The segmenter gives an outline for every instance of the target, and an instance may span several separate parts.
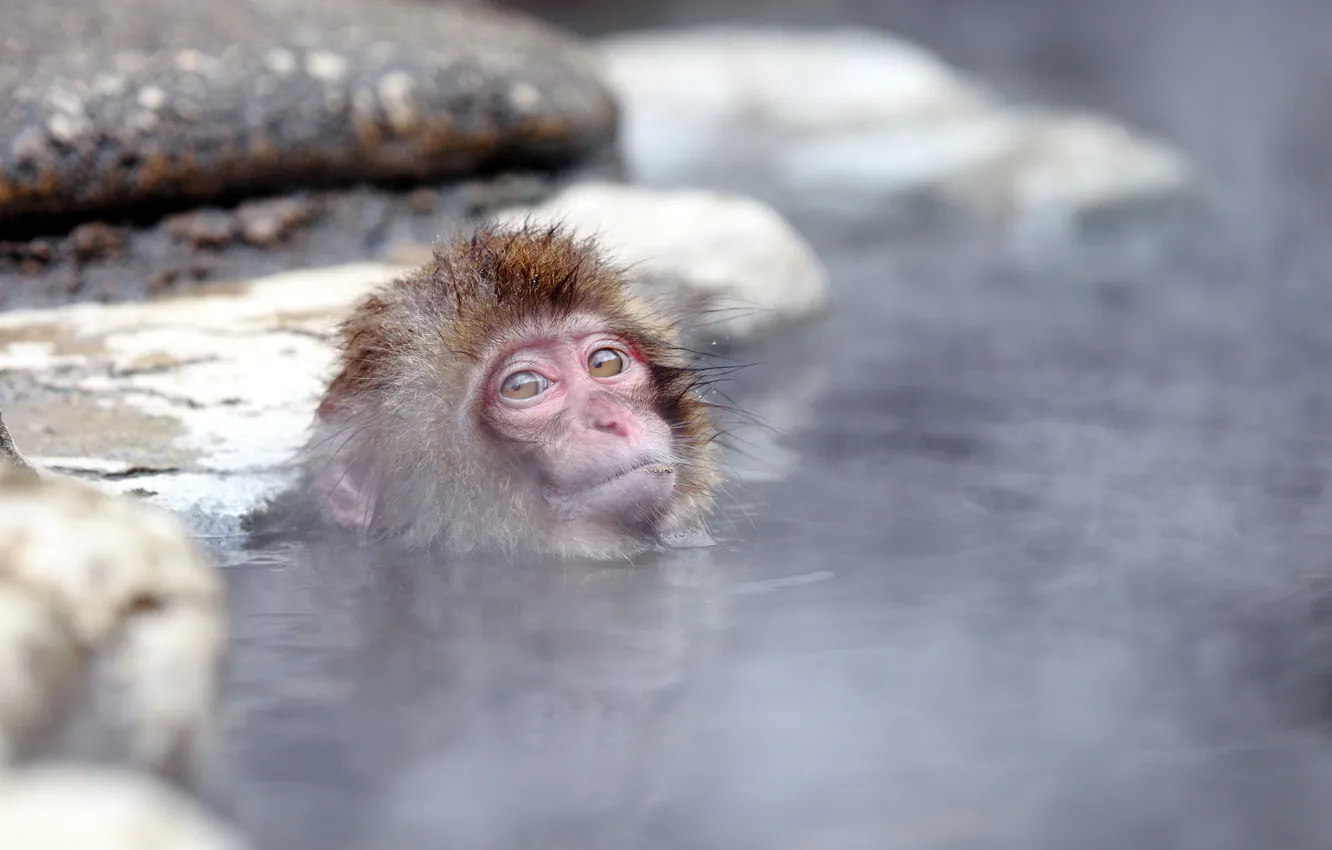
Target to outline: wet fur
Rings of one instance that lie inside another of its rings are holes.
[[[480,229],[468,239],[436,247],[434,261],[365,298],[342,325],[339,371],[326,390],[305,456],[308,480],[324,490],[337,485],[331,472],[359,477],[370,528],[420,546],[438,545],[455,552],[495,550],[507,553],[554,550],[554,554],[608,557],[652,545],[653,534],[615,541],[604,547],[566,551],[546,534],[544,501],[529,466],[489,428],[473,389],[488,361],[506,340],[553,329],[577,315],[596,315],[632,343],[651,369],[653,397],[634,400],[657,410],[671,427],[678,459],[676,497],[669,515],[656,524],[656,534],[694,529],[706,521],[720,477],[713,445],[714,431],[707,404],[699,398],[688,354],[676,346],[673,327],[657,307],[635,294],[619,271],[603,260],[594,243],[561,229],[530,227],[516,230]]]

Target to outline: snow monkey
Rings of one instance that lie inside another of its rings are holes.
[[[340,328],[340,369],[323,394],[305,456],[307,481],[326,516],[345,529],[374,533],[456,552],[487,551],[612,559],[650,548],[672,535],[702,531],[720,481],[711,406],[700,398],[700,380],[672,325],[599,253],[596,244],[559,227],[528,227],[513,229],[483,227],[467,238],[436,247],[433,261],[363,298]]]

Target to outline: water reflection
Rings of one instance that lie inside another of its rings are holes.
[[[513,846],[595,823],[598,834],[617,821],[628,827],[655,799],[657,753],[681,733],[680,685],[705,660],[726,611],[726,597],[707,549],[688,550],[629,564],[528,565],[478,561],[446,562],[419,554],[325,543],[287,549],[274,565],[253,563],[231,570],[238,624],[235,691],[249,696],[236,717],[238,772],[260,780],[245,787],[251,814],[300,845],[314,828],[332,846],[414,846],[441,841],[466,846]]]

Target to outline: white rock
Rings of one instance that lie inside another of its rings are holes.
[[[765,200],[781,200],[797,192],[805,203],[861,210],[904,193],[932,196],[989,215],[1073,215],[1130,201],[1179,194],[1192,180],[1182,155],[1101,118],[1041,113],[1008,106],[928,52],[885,34],[862,29],[788,30],[725,26],[619,35],[600,42],[606,72],[622,103],[624,147],[629,166],[638,178],[653,185],[703,185],[762,194]]]
[[[944,184],[944,192],[970,207],[991,215],[1027,211],[1075,212],[1079,209],[1150,199],[1160,194],[1160,188],[1179,185],[1186,168],[1178,153],[1164,145],[1133,136],[1127,129],[1093,115],[1031,115],[1014,118],[1024,129],[1000,157],[986,159],[971,168],[959,169]],[[1009,204],[1009,210],[1004,209],[997,204]]]
[[[208,769],[212,745],[213,715],[216,707],[225,635],[222,613],[219,608],[176,604],[138,614],[126,620],[120,640],[105,669],[114,695],[102,702],[117,713],[121,725],[129,728],[131,757],[138,764],[168,769],[172,774],[196,780]]]
[[[81,666],[81,652],[63,626],[57,611],[38,596],[6,583],[0,583],[0,714],[0,766],[16,761],[33,750],[69,691]]]
[[[602,42],[602,52],[613,82],[627,98],[628,118],[633,119],[679,111],[681,119],[710,127],[725,124],[755,132],[772,129],[814,133],[901,122],[915,124],[926,118],[942,119],[973,115],[987,109],[983,96],[957,72],[921,48],[888,36],[854,28],[815,33],[722,26],[714,28],[617,35]]]
[[[161,783],[144,776],[101,768],[51,765],[0,775],[0,846],[9,850],[242,850],[247,845],[237,834],[218,822],[194,802]]]
[[[5,470],[0,472],[0,582],[27,588],[57,608],[76,641],[92,648],[108,638],[137,606],[182,603],[220,610],[223,590],[219,576],[195,548],[173,517],[127,498],[113,497],[77,482],[30,481]]]
[[[832,191],[853,195],[867,191],[890,193],[926,192],[956,177],[999,160],[1022,141],[1027,127],[1007,114],[989,114],[961,120],[903,126],[867,127],[846,131],[828,132],[773,152],[773,162],[793,190],[803,193]]]
[[[164,511],[69,480],[34,480],[7,466],[0,468],[0,672],[0,752],[6,759],[28,754],[39,736],[52,732],[71,717],[124,726],[123,740],[115,742],[134,763],[192,779],[209,738],[225,640],[224,592],[220,576],[186,536],[178,521]],[[104,673],[115,692],[92,687],[92,706],[61,706],[75,677],[94,673],[96,667]]]
[[[97,424],[60,420],[59,436],[31,435],[20,445],[36,465],[94,479],[106,490],[147,492],[147,500],[186,517],[194,531],[211,535],[236,534],[239,519],[281,488],[287,479],[282,469],[300,447],[333,358],[332,334],[336,324],[358,297],[402,271],[384,264],[358,264],[341,267],[293,272],[153,302],[108,305],[90,304],[0,313],[0,370],[25,371],[39,376],[42,384],[127,422],[111,446],[96,433]],[[33,400],[23,397],[4,410],[10,429],[19,429]],[[101,446],[103,454],[85,449],[87,445]]]
[[[692,332],[705,338],[732,343],[750,341],[780,326],[823,310],[829,300],[827,271],[801,236],[774,210],[752,199],[701,190],[660,191],[616,184],[588,183],[576,185],[537,207],[504,211],[496,219],[505,224],[566,222],[575,232],[595,236],[604,251],[632,273],[667,287],[676,287],[709,312]]]

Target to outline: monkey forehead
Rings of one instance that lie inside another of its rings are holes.
[[[659,321],[643,303],[632,299],[627,299],[612,306],[577,309],[569,312],[549,306],[526,305],[521,309],[494,308],[487,311],[477,311],[453,318],[451,330],[455,343],[475,356],[481,356],[515,342],[543,340],[564,340],[580,336],[602,333],[621,337],[647,349],[654,344],[672,344],[675,338],[675,328]]]
[[[581,238],[561,226],[543,227],[526,226],[515,229],[480,227],[469,240],[438,248],[434,262],[422,277],[429,297],[440,297],[445,310],[454,315],[453,342],[472,353],[487,345],[497,335],[534,323],[567,321],[577,316],[598,317],[625,335],[660,336],[668,332],[668,322],[653,321],[651,307],[633,295],[620,270],[610,263],[591,238]]]
[[[638,328],[623,326],[598,315],[584,313],[567,316],[543,315],[527,315],[509,325],[498,328],[482,349],[475,352],[477,362],[485,364],[494,364],[525,348],[562,345],[592,337],[604,337],[619,341],[633,349],[632,353],[641,359],[649,356],[644,350],[644,341]]]
[[[508,289],[480,293],[470,298],[454,298],[453,308],[445,312],[451,320],[447,331],[459,348],[477,353],[498,336],[546,334],[568,335],[571,324],[578,323],[583,330],[592,325],[597,330],[609,329],[626,336],[666,339],[673,335],[672,325],[646,301],[633,295],[619,278],[604,276],[594,285],[585,279],[574,295],[562,292],[555,294],[542,291],[539,279]]]

